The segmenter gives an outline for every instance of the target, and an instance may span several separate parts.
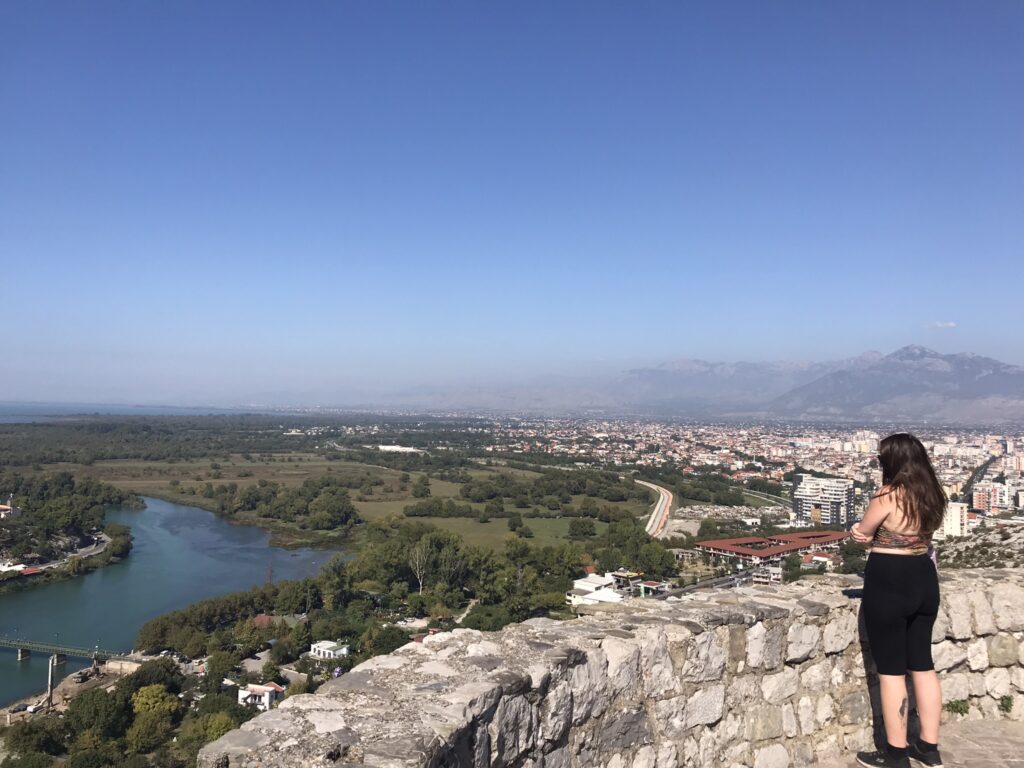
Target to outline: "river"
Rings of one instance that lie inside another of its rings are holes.
[[[106,520],[131,526],[133,537],[133,551],[123,562],[98,569],[84,576],[0,596],[0,635],[22,637],[39,641],[116,650],[131,650],[139,627],[149,619],[205,598],[241,590],[265,583],[272,567],[274,581],[312,576],[335,552],[309,549],[287,550],[270,546],[269,534],[253,526],[235,526],[202,509],[146,498],[146,510],[110,509]],[[0,706],[45,689],[48,657],[39,653],[27,661],[18,662],[14,650],[0,649]],[[61,673],[68,674],[89,662],[70,658]]]

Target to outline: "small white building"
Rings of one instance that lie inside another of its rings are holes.
[[[615,589],[615,578],[609,573],[602,576],[595,574],[590,574],[573,582],[573,588],[566,593],[566,604],[573,606],[584,604],[609,603],[617,603],[623,601],[623,595]]]
[[[249,684],[238,688],[238,701],[239,705],[254,707],[258,710],[264,712],[270,710],[274,704],[284,698],[285,688],[273,681],[263,684]]]
[[[345,657],[349,655],[350,650],[348,645],[339,642],[325,641],[319,641],[311,645],[309,653],[310,657],[317,659],[337,659]]]

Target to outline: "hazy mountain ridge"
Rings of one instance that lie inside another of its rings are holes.
[[[481,387],[414,389],[384,397],[381,405],[449,409],[481,409],[502,412],[558,413],[588,411],[640,414],[663,417],[856,421],[903,421],[960,424],[1024,423],[1024,369],[971,353],[944,354],[914,344],[886,355],[874,351],[846,360],[819,362],[716,362],[692,359],[671,360],[655,367],[628,370],[616,377],[548,376],[502,387]]]
[[[801,418],[833,418],[863,420],[896,419],[927,420],[960,423],[1024,422],[1024,369],[972,353],[942,354],[921,346],[912,345],[895,351],[866,366],[835,371],[797,387],[765,404],[764,413],[778,417]]]

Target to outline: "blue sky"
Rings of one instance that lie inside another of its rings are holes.
[[[0,5],[0,273],[5,311],[3,399],[236,403],[262,398],[343,402],[349,393],[445,383],[480,383],[546,373],[585,375],[674,359],[833,359],[915,343],[1024,363],[1024,180],[1024,5],[1018,2],[710,3],[274,3],[7,3]]]

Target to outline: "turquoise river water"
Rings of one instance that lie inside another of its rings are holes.
[[[145,510],[112,509],[107,516],[108,521],[130,525],[134,539],[132,552],[123,562],[102,568],[84,576],[0,596],[0,635],[85,647],[99,647],[112,650],[131,650],[140,625],[154,617],[197,601],[265,583],[271,567],[275,581],[313,576],[335,552],[309,549],[289,550],[269,546],[269,535],[256,527],[231,525],[211,513],[198,508],[147,498]],[[15,651],[0,648],[0,706],[45,689],[48,659],[43,653],[18,663]],[[88,664],[87,660],[70,658],[60,674],[68,674]]]

